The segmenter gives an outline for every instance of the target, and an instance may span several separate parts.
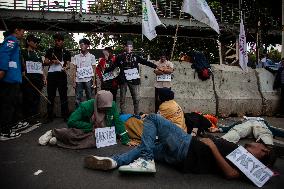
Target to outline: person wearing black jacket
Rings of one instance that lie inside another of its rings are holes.
[[[281,96],[280,111],[281,117],[284,117],[284,58],[282,58],[281,61],[281,65],[277,72],[274,83],[273,87],[274,91],[276,89],[281,88]]]
[[[68,108],[67,89],[67,77],[66,70],[70,68],[71,57],[71,53],[63,47],[64,43],[64,37],[61,33],[56,33],[53,37],[53,38],[55,42],[55,46],[52,48],[48,49],[45,56],[44,65],[48,66],[47,87],[48,100],[52,103],[47,105],[47,109],[48,117],[46,121],[45,119],[45,123],[53,121],[53,116],[54,100],[56,96],[56,90],[58,89],[60,97],[61,107],[61,114],[64,119],[64,121],[67,121],[67,119],[69,112]]]
[[[134,114],[138,115],[139,113],[140,87],[140,83],[139,64],[142,64],[151,67],[155,69],[157,67],[154,63],[147,61],[139,56],[133,53],[132,51],[133,49],[133,45],[132,41],[128,41],[125,45],[125,52],[117,56],[114,66],[111,67],[107,70],[113,70],[117,65],[120,69],[120,73],[118,77],[118,82],[120,86],[120,107],[121,113],[126,113],[126,106],[125,101],[127,89],[127,85],[128,86],[132,97],[134,108]]]

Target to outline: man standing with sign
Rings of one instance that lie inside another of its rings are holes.
[[[103,51],[103,58],[102,56],[99,60],[99,62],[96,68],[96,72],[98,79],[97,78],[97,83],[100,83],[98,87],[99,88],[102,90],[106,90],[110,91],[113,95],[113,99],[116,103],[116,99],[118,87],[118,82],[116,78],[118,76],[119,72],[119,68],[117,67],[115,70],[111,71],[107,71],[105,70],[114,65],[116,57],[113,55],[111,47],[105,47],[105,49]]]
[[[160,56],[160,60],[155,63],[159,69],[155,69],[154,72],[156,74],[155,89],[155,112],[157,112],[161,103],[159,99],[158,98],[159,94],[159,90],[162,88],[167,88],[171,89],[171,75],[173,72],[173,66],[172,62],[168,61],[165,52],[162,52]]]
[[[133,42],[131,41],[127,41],[125,45],[125,50],[122,54],[118,55],[115,63],[114,66],[110,67],[111,68],[106,71],[110,71],[114,70],[114,68],[118,66],[120,69],[120,73],[118,77],[118,81],[120,86],[120,107],[121,113],[126,113],[126,106],[125,101],[127,89],[127,85],[128,86],[132,97],[134,108],[134,114],[138,115],[139,113],[140,90],[140,83],[139,64],[142,64],[153,68],[157,68],[157,66],[151,62],[147,61],[139,56],[134,54],[132,51],[133,49]]]
[[[40,91],[41,91],[46,81],[46,79],[43,73],[43,66],[42,59],[37,52],[37,48],[40,41],[40,39],[35,37],[33,34],[29,34],[26,38],[26,45],[27,49],[23,51],[23,55],[25,70],[24,70],[26,78],[30,79],[27,81],[27,79],[23,78],[22,90],[23,94],[23,113],[25,117],[25,118],[29,118],[28,122],[36,122],[39,112],[40,96],[36,90],[35,87]],[[35,86],[33,87],[29,82],[29,81]]]
[[[95,56],[89,53],[88,49],[90,45],[90,41],[88,39],[84,38],[79,41],[81,52],[80,54],[75,55],[74,59],[74,63],[73,63],[76,68],[73,72],[74,79],[73,79],[76,96],[76,108],[78,108],[80,103],[82,102],[83,94],[83,90],[85,90],[86,97],[86,101],[87,100],[91,99],[93,87],[97,86],[96,85],[95,79],[96,61]]]
[[[61,104],[61,115],[64,119],[64,121],[67,121],[68,116],[69,112],[68,108],[67,89],[67,77],[66,70],[70,68],[69,67],[71,59],[71,53],[65,49],[64,50],[63,44],[64,46],[64,37],[62,34],[56,33],[53,37],[53,38],[55,42],[55,46],[54,47],[47,50],[45,57],[44,64],[49,67],[48,68],[47,84],[47,88],[48,100],[52,103],[47,105],[48,116],[46,121],[45,122],[47,123],[53,121],[54,114],[53,112],[54,104],[54,100],[56,96],[56,92],[58,88]]]
[[[137,147],[123,154],[110,157],[89,156],[85,158],[85,167],[92,169],[103,170],[110,170],[118,167],[120,172],[126,172],[155,173],[156,171],[154,160],[167,163],[179,168],[184,172],[203,173],[222,173],[226,178],[231,179],[240,177],[240,170],[225,157],[238,147],[238,145],[229,142],[221,138],[212,137],[199,139],[185,132],[170,121],[157,114],[151,114],[145,118],[141,144]],[[272,166],[275,161],[273,150],[268,148],[264,144],[258,143],[251,143],[246,145],[246,149],[255,157],[268,166]],[[156,136],[158,136],[158,141],[156,141]]]

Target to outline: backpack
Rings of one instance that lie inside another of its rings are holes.
[[[204,54],[200,52],[194,52],[192,56],[193,58],[193,63],[191,67],[196,70],[194,71],[197,72],[199,79],[202,79],[200,80],[204,81],[208,79],[209,79],[212,72],[211,71],[211,67],[206,58]]]

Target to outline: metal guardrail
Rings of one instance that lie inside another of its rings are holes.
[[[74,12],[84,13],[89,14],[106,14],[113,15],[136,16],[141,16],[141,0],[56,0],[58,1],[50,0],[0,0],[0,9],[26,10],[35,11]],[[239,5],[227,2],[229,3],[215,6],[211,6],[212,11],[214,14],[218,22],[225,24],[227,23],[232,24],[238,24],[240,15],[240,9]],[[160,0],[152,0],[152,3],[157,13],[160,18],[178,18],[180,9],[181,9],[182,1]],[[269,22],[276,27],[280,27],[281,25],[280,21],[269,17]],[[250,7],[242,8],[244,15],[246,21],[246,13]],[[182,13],[182,19],[186,19],[190,17],[190,15]]]

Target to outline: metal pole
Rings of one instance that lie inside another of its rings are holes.
[[[281,58],[284,58],[284,0],[282,0],[282,43],[281,54]]]
[[[82,15],[82,5],[83,1],[81,0],[80,1],[80,15]]]

